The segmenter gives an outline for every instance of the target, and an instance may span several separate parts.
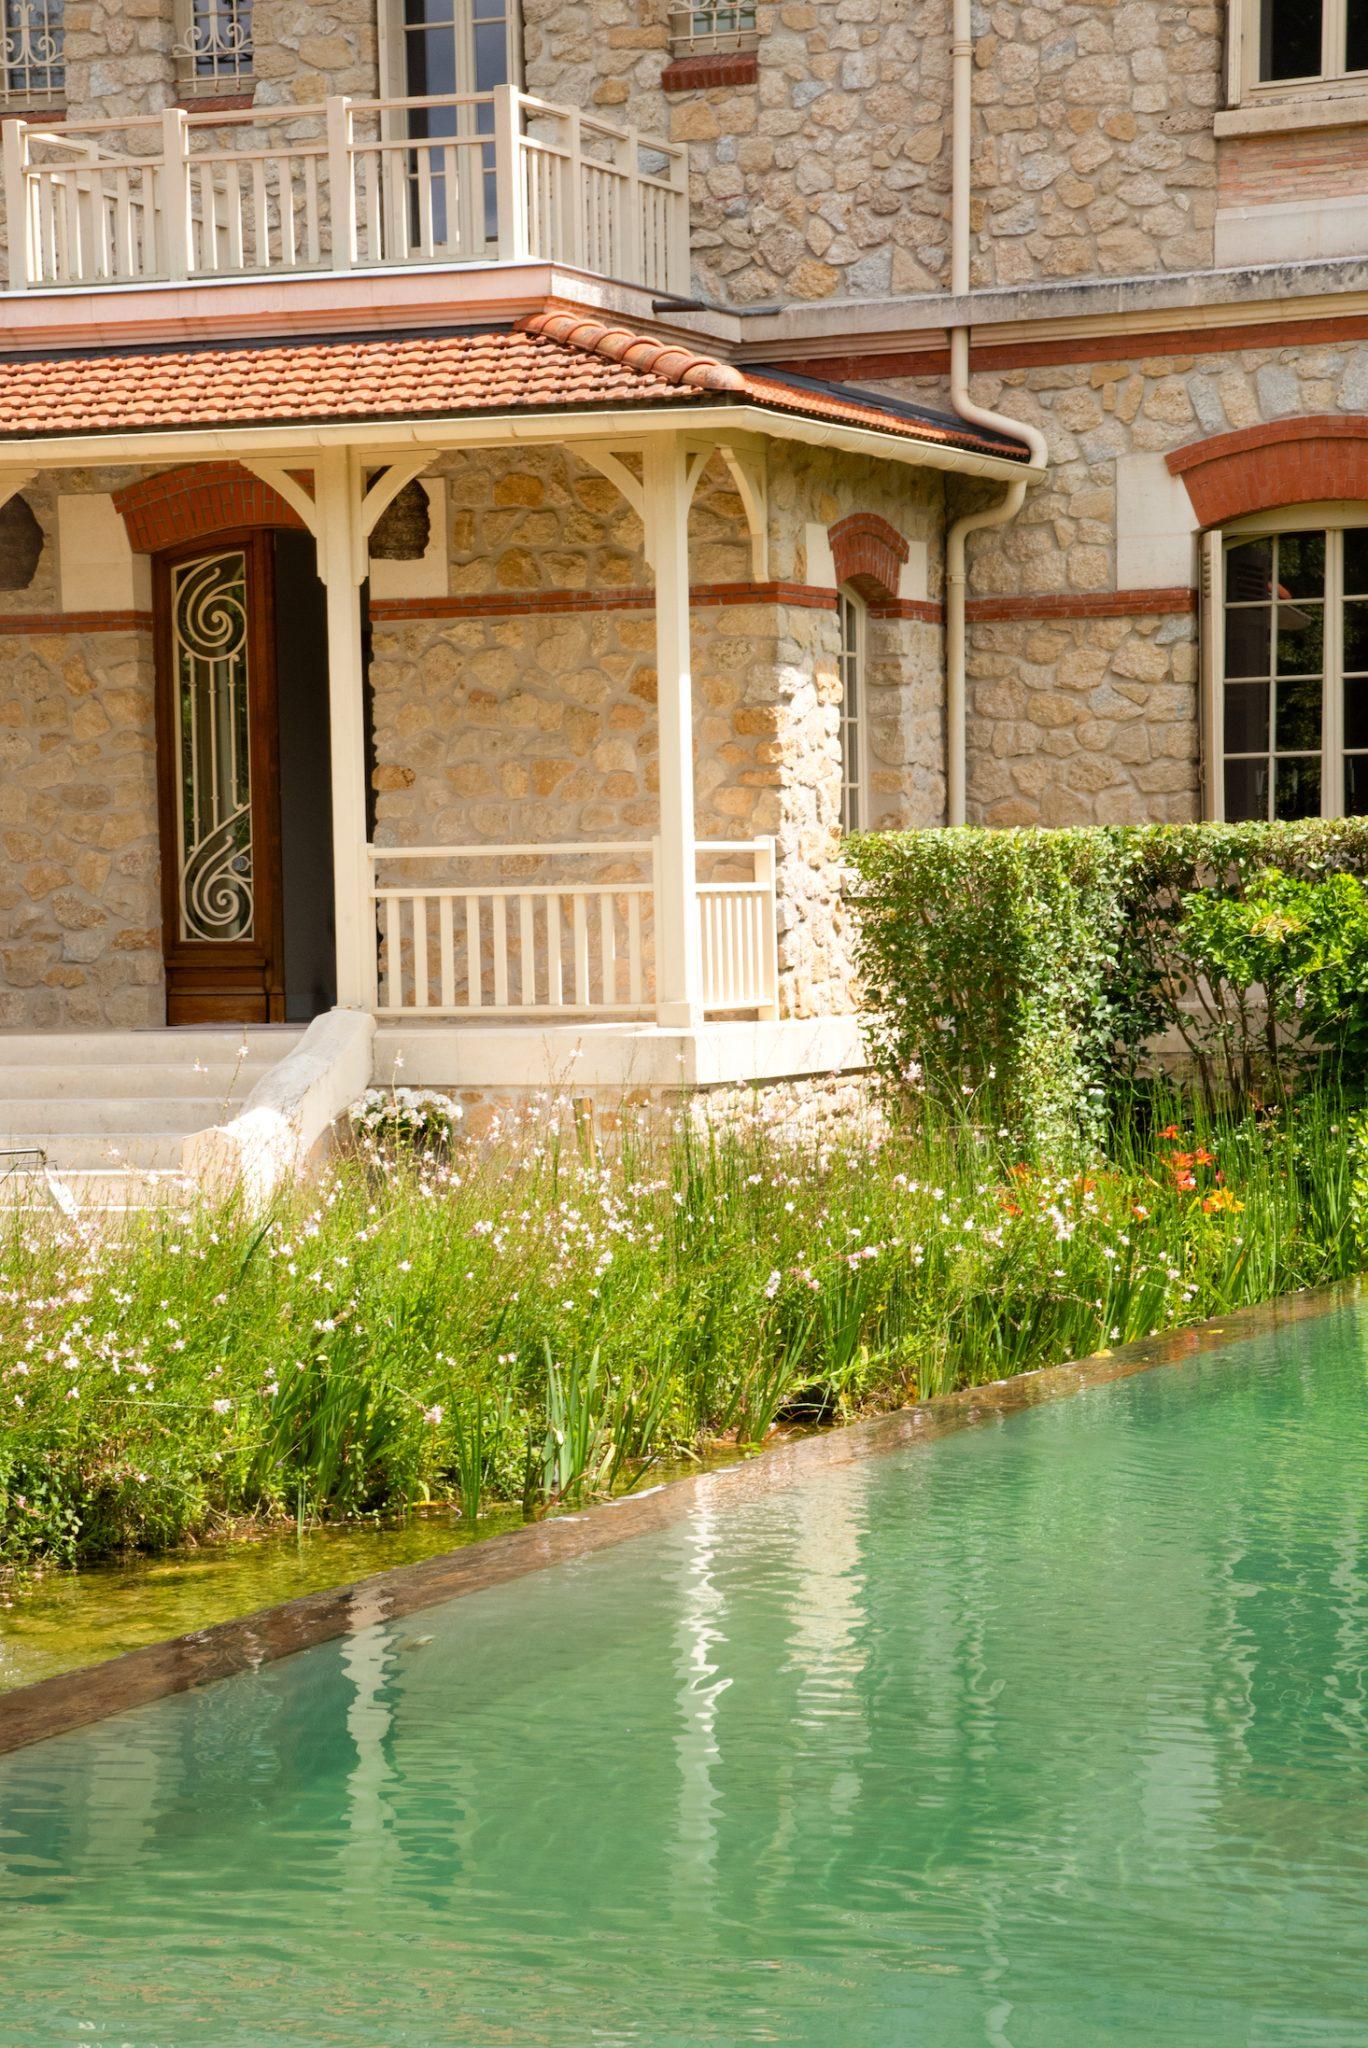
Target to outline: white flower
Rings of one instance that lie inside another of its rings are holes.
[[[781,1282],[781,1273],[777,1268],[770,1272],[763,1291],[766,1299],[773,1300],[778,1292]]]
[[[217,1399],[212,1404],[213,1412],[217,1415],[226,1415],[231,1412],[233,1404],[230,1399]]]
[[[441,1424],[445,1412],[441,1405],[435,1404],[424,1411],[423,1419],[426,1424],[436,1426]]]

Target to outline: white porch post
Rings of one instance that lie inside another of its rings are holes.
[[[335,450],[320,455],[314,471],[319,573],[327,592],[331,789],[336,937],[337,1003],[344,1008],[373,1008],[377,1002],[375,925],[371,905],[371,879],[368,849],[362,634],[359,595],[368,568],[362,511],[364,475],[353,450]]]
[[[644,452],[643,496],[647,553],[654,566],[658,685],[660,846],[656,908],[656,1015],[660,1025],[693,1028],[703,1021],[703,981],[698,912],[693,763],[691,652],[687,528],[692,479],[686,454],[675,435],[648,438]]]

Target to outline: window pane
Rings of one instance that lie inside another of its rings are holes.
[[[1368,679],[1345,684],[1344,697],[1344,744],[1350,748],[1368,748]]]
[[[1319,758],[1284,759],[1276,761],[1275,815],[1278,820],[1319,816],[1321,807],[1321,763]]]
[[[1352,528],[1344,532],[1344,588],[1346,596],[1368,595],[1368,528]]]
[[[1345,762],[1345,814],[1352,816],[1368,814],[1368,755],[1349,756]]]
[[[1224,694],[1224,743],[1226,752],[1232,754],[1267,752],[1269,744],[1269,692],[1264,683],[1227,684]]]
[[[1276,715],[1276,747],[1279,753],[1316,749],[1321,746],[1322,688],[1318,681],[1278,685]]]
[[[504,25],[502,21],[479,24],[474,31],[475,51],[475,90],[482,93],[509,82],[508,39]]]
[[[1259,540],[1231,548],[1226,554],[1226,597],[1228,603],[1241,603],[1266,599],[1271,593],[1272,579],[1273,545],[1270,540]]]
[[[1261,0],[1260,78],[1266,81],[1320,76],[1322,67],[1322,28],[1323,0]]]
[[[1324,606],[1280,603],[1278,610],[1278,626],[1276,656],[1278,675],[1320,675],[1323,671],[1324,636],[1323,629]]]
[[[1323,531],[1280,535],[1278,540],[1277,557],[1277,578],[1279,593],[1298,598],[1321,598],[1324,594],[1325,562],[1325,535]]]
[[[1228,677],[1266,676],[1270,673],[1271,653],[1271,608],[1267,606],[1229,609],[1226,616],[1226,673]]]
[[[1344,667],[1347,674],[1368,671],[1368,602],[1349,602],[1344,607]]]
[[[1266,760],[1227,762],[1225,768],[1225,805],[1227,818],[1232,821],[1265,820],[1268,815],[1268,769]]]
[[[1347,0],[1347,27],[1345,69],[1350,72],[1368,69],[1368,0]]]

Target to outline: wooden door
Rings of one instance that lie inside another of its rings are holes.
[[[272,537],[267,532],[233,533],[161,555],[156,562],[157,720],[164,946],[168,1024],[279,1022],[285,1015]]]

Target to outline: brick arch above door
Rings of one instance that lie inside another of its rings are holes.
[[[1341,500],[1368,501],[1368,415],[1334,414],[1268,422],[1185,445],[1165,456],[1167,467],[1186,487],[1199,527],[1215,527],[1248,514],[1299,504]]]
[[[191,464],[159,473],[115,492],[112,499],[126,526],[131,547],[135,553],[155,553],[190,540],[248,528],[304,528],[300,516],[275,489],[235,462]]]

